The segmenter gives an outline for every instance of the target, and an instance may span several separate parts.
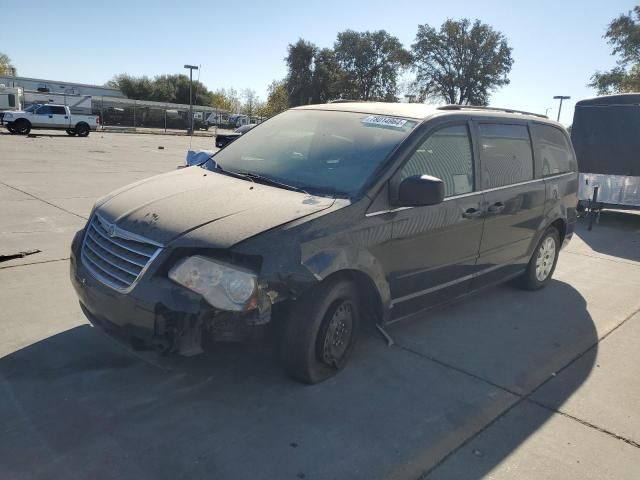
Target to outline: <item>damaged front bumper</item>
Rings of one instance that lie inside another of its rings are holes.
[[[260,292],[257,308],[244,312],[232,312],[216,309],[203,300],[201,296],[188,290],[173,282],[164,275],[156,275],[163,258],[158,257],[133,289],[125,293],[116,290],[97,280],[83,264],[80,253],[83,234],[81,230],[74,237],[70,259],[70,277],[84,314],[91,323],[118,339],[135,347],[150,347],[165,352],[173,352],[188,356],[202,352],[207,340],[218,341],[237,341],[255,337],[263,332],[270,322],[274,295]]]

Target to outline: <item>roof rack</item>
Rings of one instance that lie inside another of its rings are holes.
[[[330,100],[327,102],[328,104],[339,103],[362,103],[367,102],[363,100],[347,99],[336,99],[334,100]]]
[[[531,112],[524,111],[505,108],[480,106],[466,105],[447,104],[449,105],[440,106],[436,108],[439,110],[464,110],[468,109],[472,110],[491,111],[509,113],[516,113],[526,115],[530,115],[542,118],[549,118],[545,115]]]

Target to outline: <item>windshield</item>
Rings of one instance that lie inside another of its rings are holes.
[[[34,104],[32,105],[31,105],[25,109],[25,112],[30,112],[35,111],[39,106],[40,108],[41,104]]]
[[[289,110],[252,129],[216,155],[215,160],[224,170],[261,175],[321,195],[354,196],[388,155],[416,126],[417,121],[392,117],[384,117],[361,113],[310,110]]]

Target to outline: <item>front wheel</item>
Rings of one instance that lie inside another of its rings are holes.
[[[359,328],[359,302],[357,289],[353,283],[344,279],[321,284],[295,302],[284,324],[280,339],[280,356],[283,367],[290,377],[302,383],[315,384],[323,381],[334,375],[346,365],[355,345]]]
[[[14,127],[10,125],[6,125],[8,126],[6,127],[8,131],[12,134],[16,134],[17,133]]]
[[[27,121],[23,119],[20,119],[14,123],[14,127],[15,133],[23,135],[27,135],[30,133],[31,129],[31,124]]]
[[[560,239],[558,230],[554,227],[549,227],[544,234],[539,242],[525,271],[520,278],[519,286],[528,290],[536,290],[544,287],[550,282],[556,266],[560,248]]]

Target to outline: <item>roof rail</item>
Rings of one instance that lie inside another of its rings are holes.
[[[465,110],[467,109],[472,110],[491,111],[509,113],[516,113],[526,115],[530,115],[542,118],[548,118],[546,115],[530,112],[512,109],[495,107],[478,106],[468,105],[463,105],[450,104],[446,105],[437,107],[438,110]]]
[[[339,103],[360,103],[367,102],[363,100],[347,99],[336,99],[334,100],[330,100],[327,102],[328,104]]]

